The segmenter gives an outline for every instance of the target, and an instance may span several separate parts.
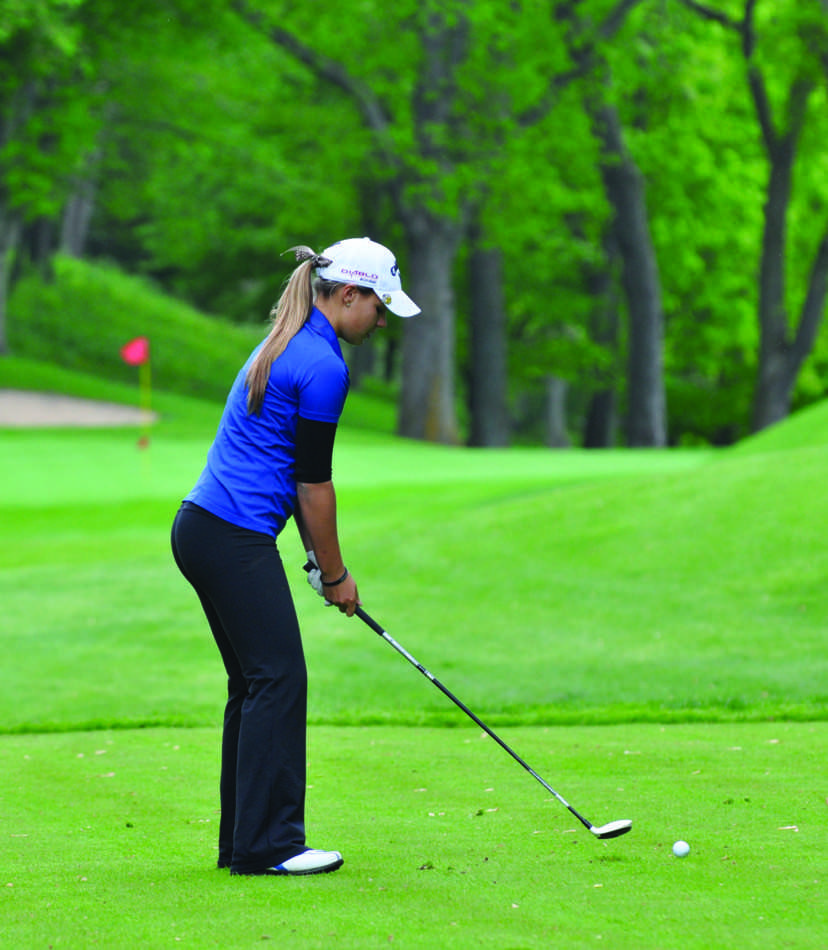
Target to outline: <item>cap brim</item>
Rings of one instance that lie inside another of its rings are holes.
[[[421,312],[420,308],[402,290],[382,294],[380,298],[389,310],[399,317],[406,318],[413,317]]]

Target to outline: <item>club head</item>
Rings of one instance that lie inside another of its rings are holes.
[[[632,820],[617,820],[599,827],[591,826],[589,830],[599,839],[608,839],[618,837],[627,833],[632,829]]]

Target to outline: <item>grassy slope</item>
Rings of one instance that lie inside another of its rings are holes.
[[[553,453],[542,450],[484,452],[419,445],[349,427],[343,430],[336,459],[342,531],[367,609],[467,703],[498,721],[595,722],[825,716],[826,666],[823,644],[827,558],[820,529],[828,513],[821,485],[826,449],[820,445],[764,451],[760,439],[747,451],[720,453]],[[183,412],[158,425],[150,452],[139,453],[132,432],[2,433],[0,551],[6,620],[3,647],[10,659],[2,678],[6,729],[140,722],[212,723],[221,688],[213,652],[191,594],[171,567],[166,538],[174,509],[199,470],[219,412],[215,405],[189,425]],[[297,589],[312,677],[311,716],[318,722],[458,721],[442,697],[358,623],[325,611],[302,582],[300,549],[290,529],[281,547]],[[26,687],[32,676],[48,677],[54,685],[45,699]],[[811,434],[824,425],[825,414],[812,413]]]
[[[158,388],[216,399],[222,398],[247,354],[261,335],[266,315],[260,327],[233,325],[209,318],[181,302],[163,296],[147,282],[124,274],[113,267],[65,258],[56,259],[54,281],[47,285],[32,275],[16,285],[9,304],[8,336],[10,349],[16,356],[53,364],[125,384],[136,379],[136,370],[122,362],[119,349],[132,338],[143,334],[151,340],[152,375]],[[1,361],[0,373],[10,372],[12,368]]]

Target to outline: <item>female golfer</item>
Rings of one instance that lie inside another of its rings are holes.
[[[294,248],[298,264],[271,315],[273,328],[247,361],[234,382],[202,474],[177,513],[172,530],[172,548],[177,565],[197,593],[228,673],[228,697],[224,717],[220,787],[219,867],[229,867],[232,874],[303,875],[336,870],[343,862],[340,852],[310,849],[305,843],[306,735],[307,674],[296,612],[275,540],[292,514],[313,569],[307,577],[316,591],[350,617],[360,602],[356,582],[345,567],[338,537],[331,461],[335,434],[350,382],[338,340],[359,345],[377,328],[386,327],[386,308],[404,318],[420,311],[403,291],[394,255],[385,247],[365,238],[343,240],[317,255],[309,247]]]

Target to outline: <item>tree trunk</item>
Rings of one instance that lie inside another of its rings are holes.
[[[614,228],[622,263],[622,282],[629,310],[628,402],[627,441],[630,447],[664,447],[667,443],[666,402],[663,368],[663,347],[664,323],[658,266],[650,232],[643,177],[625,145],[621,121],[614,106],[604,104],[592,108],[593,126],[603,149],[601,171],[608,199],[615,213]]]
[[[463,224],[435,218],[422,209],[410,214],[407,232],[409,251],[409,276],[403,275],[404,285],[423,313],[403,322],[402,383],[397,433],[405,437],[450,444],[459,443],[454,384],[455,352],[455,306],[452,279],[456,251],[463,234]]]
[[[616,398],[614,389],[609,388],[592,393],[588,406],[584,428],[583,447],[591,449],[600,448],[611,448],[615,443],[616,421]]]
[[[376,365],[376,344],[374,340],[368,340],[361,345],[350,348],[347,354],[347,361],[349,369],[350,385],[353,391],[358,390],[363,378],[373,373]]]
[[[399,435],[455,445],[459,440],[455,396],[455,304],[452,279],[457,250],[467,231],[467,210],[459,200],[446,197],[443,182],[456,172],[459,149],[446,144],[458,141],[462,126],[456,122],[460,107],[460,65],[466,60],[469,48],[470,27],[461,3],[455,10],[437,3],[422,6],[423,19],[418,37],[421,51],[420,63],[411,97],[417,152],[424,168],[430,169],[417,188],[408,173],[397,178],[395,188],[398,210],[407,235],[413,297],[422,309],[422,315],[404,323],[402,366],[403,377],[398,429]]]
[[[0,356],[9,353],[7,322],[7,308],[11,285],[11,274],[20,237],[21,226],[19,218],[14,212],[0,208]]]
[[[7,309],[15,268],[18,263],[18,253],[23,237],[23,220],[21,212],[10,207],[10,195],[3,176],[0,176],[0,355],[9,353]],[[32,80],[26,80],[12,94],[11,101],[4,101],[4,108],[0,114],[0,149],[4,149],[26,123],[34,109],[36,87]]]
[[[584,422],[583,448],[610,448],[615,446],[617,433],[617,401],[615,365],[617,361],[619,345],[619,317],[620,297],[616,273],[620,268],[619,250],[612,227],[605,231],[604,242],[605,255],[600,264],[585,269],[585,284],[595,305],[589,321],[591,339],[611,354],[612,366],[609,370],[599,369],[596,375],[596,384],[590,395]]]
[[[825,312],[828,295],[828,229],[822,238],[813,263],[808,289],[795,337],[792,343],[788,341],[785,330],[779,335],[779,327],[774,328],[768,317],[768,328],[761,322],[760,362],[753,408],[753,431],[758,431],[786,418],[790,412],[794,388],[803,363],[811,353]],[[760,300],[760,322],[765,309]]]
[[[50,281],[54,278],[53,263],[54,255],[57,248],[57,222],[51,218],[40,216],[22,225],[21,233],[21,250],[30,265],[33,265],[37,272],[44,281]]]
[[[777,135],[771,126],[769,116],[761,112],[770,167],[764,214],[759,286],[759,322],[760,334],[759,361],[753,405],[752,429],[756,432],[789,416],[794,387],[801,367],[813,347],[824,314],[828,276],[828,230],[823,236],[815,256],[806,297],[795,334],[791,336],[786,301],[786,270],[787,218],[791,197],[793,172],[799,139],[804,122],[806,105],[814,87],[806,81],[791,87],[786,134]],[[763,104],[760,80],[755,70],[751,75],[758,109]]]
[[[383,380],[387,383],[391,383],[395,377],[396,371],[397,358],[399,353],[400,346],[397,338],[387,338],[383,362]]]
[[[813,349],[824,314],[828,289],[828,228],[824,231],[814,258],[805,299],[795,331],[791,336],[786,299],[787,218],[791,197],[792,181],[799,141],[808,116],[808,103],[817,85],[811,67],[816,66],[828,76],[828,55],[819,45],[820,34],[807,38],[802,50],[815,56],[810,62],[799,63],[784,97],[782,121],[774,121],[774,101],[769,95],[762,62],[757,58],[756,1],[744,3],[743,18],[735,19],[692,0],[680,0],[703,18],[715,21],[738,34],[746,66],[747,82],[770,168],[765,204],[760,266],[758,315],[760,338],[757,376],[752,407],[752,429],[758,431],[788,417],[795,385],[803,363]],[[823,11],[828,13],[828,0],[820,0]],[[776,25],[768,27],[775,37]]]
[[[89,229],[95,206],[96,186],[92,180],[80,180],[65,207],[61,226],[60,245],[61,252],[75,258],[80,258],[84,256]]]
[[[510,441],[510,422],[508,408],[508,384],[505,305],[503,300],[502,253],[499,248],[482,248],[473,237],[473,247],[469,258],[470,298],[471,315],[470,319],[469,390],[470,424],[469,445],[481,447],[509,446]]]
[[[568,388],[568,383],[559,377],[547,376],[545,381],[546,395],[546,445],[551,448],[567,448],[571,445],[566,420],[566,399]]]
[[[786,417],[789,411],[787,340],[788,319],[785,301],[785,255],[787,216],[791,190],[791,179],[794,156],[794,144],[789,134],[769,149],[771,165],[766,194],[760,264],[758,313],[760,333],[758,368],[753,410],[753,430],[757,431]]]

